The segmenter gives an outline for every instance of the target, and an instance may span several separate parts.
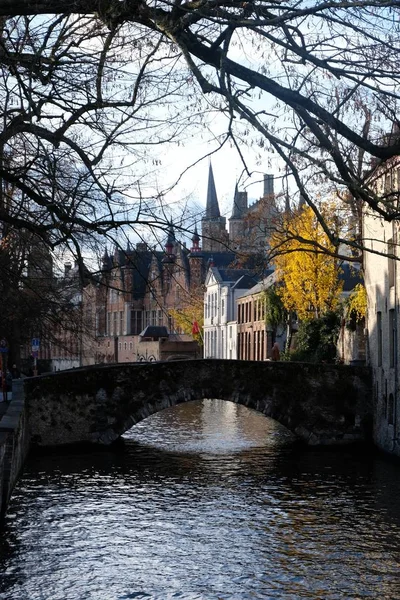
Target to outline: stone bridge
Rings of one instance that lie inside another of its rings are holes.
[[[244,405],[274,419],[286,427],[302,440],[311,445],[338,444],[369,440],[371,436],[372,419],[370,370],[365,367],[295,363],[234,361],[208,359],[157,363],[140,363],[96,366],[65,371],[24,380],[26,410],[32,444],[42,446],[82,443],[110,444],[135,424],[152,414],[179,403],[206,398],[223,399]]]
[[[32,445],[51,446],[77,443],[110,444],[131,427],[148,416],[175,404],[208,398],[219,398],[242,404],[276,420],[309,445],[338,444],[370,440],[372,426],[371,381],[369,368],[359,367],[277,362],[257,362],[207,359],[157,363],[142,363],[105,365],[69,370],[24,380],[26,408]]]

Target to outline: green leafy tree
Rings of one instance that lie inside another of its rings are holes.
[[[282,301],[281,295],[277,291],[276,286],[272,286],[263,292],[263,298],[265,305],[265,319],[266,325],[270,325],[275,329],[280,325],[285,324],[287,317],[287,312]]]
[[[326,362],[331,363],[336,362],[337,356],[337,343],[340,327],[340,315],[336,312],[330,312],[319,318],[307,321],[301,322],[297,333],[295,337],[295,349],[290,351],[286,351],[282,358],[283,360],[313,362]]]

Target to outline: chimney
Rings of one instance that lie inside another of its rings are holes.
[[[274,193],[274,176],[271,174],[264,174],[264,194],[262,195],[266,196],[273,195]]]

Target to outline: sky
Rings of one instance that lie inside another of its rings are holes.
[[[229,218],[231,214],[236,183],[242,175],[243,165],[237,150],[226,146],[214,153],[211,157],[206,157],[212,145],[197,143],[195,139],[193,143],[177,148],[161,157],[162,164],[159,176],[168,176],[172,179],[178,177],[185,166],[189,166],[204,155],[205,158],[190,168],[182,177],[176,189],[168,196],[172,202],[189,196],[192,202],[198,205],[204,210],[206,203],[209,166],[211,161],[221,214]],[[242,150],[249,168],[254,172],[250,178],[243,174],[239,187],[240,191],[248,190],[249,205],[259,199],[263,193],[263,173],[272,173],[276,176],[275,191],[279,192],[281,188],[278,163],[265,152],[265,166],[256,163],[256,152],[244,147]]]

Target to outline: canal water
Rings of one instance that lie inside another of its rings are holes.
[[[0,598],[6,600],[212,600],[297,599],[330,600],[354,599],[400,600],[400,466],[368,453],[307,450],[293,445],[289,433],[272,421],[248,409],[220,400],[206,400],[169,409],[147,419],[127,433],[122,449],[93,453],[51,454],[30,459],[14,493],[0,541]]]

